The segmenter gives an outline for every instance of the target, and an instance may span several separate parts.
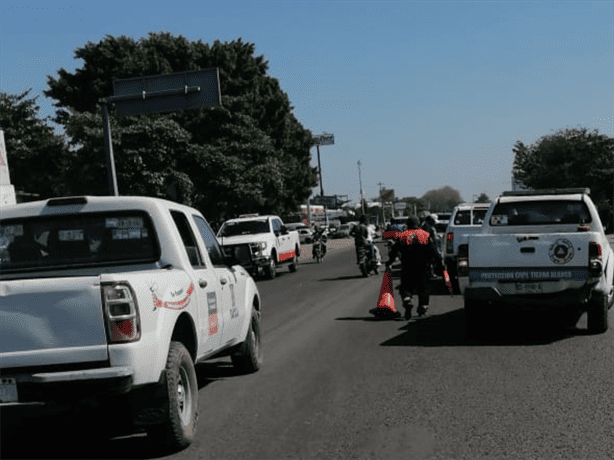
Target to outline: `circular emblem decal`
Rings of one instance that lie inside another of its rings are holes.
[[[556,264],[566,264],[573,258],[574,254],[574,249],[572,244],[569,240],[563,239],[558,239],[555,243],[550,246],[549,253],[550,259]]]

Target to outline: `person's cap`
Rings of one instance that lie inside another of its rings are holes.
[[[419,220],[417,216],[412,215],[407,218],[406,224],[409,230],[410,229],[414,229],[419,227]]]

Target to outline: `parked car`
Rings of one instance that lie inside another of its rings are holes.
[[[312,242],[312,238],[313,232],[311,229],[304,227],[306,228],[299,228],[298,230],[299,236],[299,240],[301,244],[308,244]]]
[[[350,238],[350,232],[353,226],[352,224],[342,224],[332,236],[334,238]]]

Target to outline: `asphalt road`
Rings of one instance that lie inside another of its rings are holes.
[[[544,316],[507,317],[482,340],[466,339],[461,296],[450,297],[440,281],[434,283],[429,316],[421,319],[385,321],[375,320],[367,311],[376,305],[383,275],[360,278],[353,249],[333,240],[339,248],[330,251],[323,264],[315,264],[304,254],[297,273],[281,270],[277,279],[257,282],[263,299],[263,329],[264,365],[260,372],[250,375],[236,375],[226,358],[198,366],[200,416],[198,440],[187,449],[174,455],[152,450],[143,434],[118,438],[99,444],[89,440],[97,422],[63,425],[52,417],[27,421],[7,436],[3,426],[2,458],[148,458],[201,459],[614,459],[614,399],[611,395],[614,378],[614,327],[603,335],[588,335],[584,316],[573,327],[552,326]]]

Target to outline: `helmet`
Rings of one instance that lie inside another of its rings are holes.
[[[406,224],[408,229],[415,229],[419,227],[419,220],[417,216],[411,215],[407,218]]]

